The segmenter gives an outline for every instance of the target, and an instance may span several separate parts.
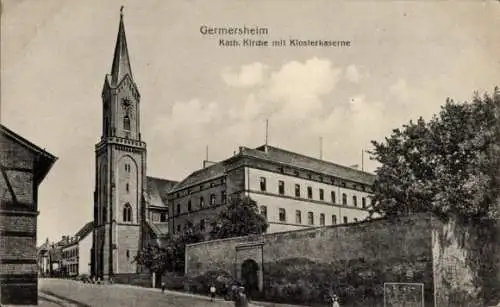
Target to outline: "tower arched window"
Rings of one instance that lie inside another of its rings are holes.
[[[129,203],[127,203],[124,205],[123,212],[123,221],[126,222],[131,222],[132,220],[132,209]]]
[[[123,123],[124,130],[130,131],[130,118],[128,114],[127,114],[124,116]]]

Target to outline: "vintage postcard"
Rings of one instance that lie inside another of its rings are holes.
[[[237,1],[221,0],[131,1],[3,0],[1,10],[0,305],[91,306],[500,306],[500,209],[500,1],[351,1],[303,0]]]

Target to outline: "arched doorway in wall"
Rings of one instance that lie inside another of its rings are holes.
[[[241,273],[242,281],[244,284],[246,292],[251,296],[249,297],[255,297],[259,290],[259,266],[255,261],[251,259],[246,259],[242,264],[241,269]]]

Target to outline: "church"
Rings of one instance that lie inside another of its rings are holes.
[[[266,144],[256,148],[241,147],[233,156],[219,162],[204,161],[204,168],[195,171],[179,182],[147,176],[147,147],[141,137],[140,122],[140,94],[132,73],[125,33],[123,14],[120,14],[118,34],[110,74],[105,75],[102,93],[102,137],[95,147],[94,230],[91,254],[92,272],[94,276],[106,279],[112,276],[137,273],[140,269],[134,261],[138,251],[149,244],[160,244],[167,234],[178,234],[194,226],[203,231],[210,231],[210,224],[232,196],[247,195],[257,202],[261,214],[265,216],[270,226],[267,232],[279,232],[339,224],[357,223],[369,217],[374,174],[292,152]]]
[[[95,146],[95,166],[96,178],[94,194],[94,226],[92,254],[92,269],[94,276],[106,279],[112,275],[137,272],[137,266],[133,259],[148,238],[150,231],[160,235],[167,232],[167,192],[178,182],[146,176],[146,143],[142,141],[140,129],[140,94],[132,73],[124,27],[123,14],[120,14],[118,34],[112,64],[111,73],[105,76],[102,92],[102,135],[100,140]]]

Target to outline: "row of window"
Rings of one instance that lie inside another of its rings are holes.
[[[335,177],[328,176],[324,177],[320,175],[321,176],[314,176],[314,179],[311,173],[307,174],[307,178],[310,180],[317,180],[323,183],[338,184],[345,188],[347,187],[347,183],[338,179],[336,181]],[[370,191],[370,188],[362,184],[359,186],[362,191]],[[293,175],[297,177],[301,177],[299,171],[295,170],[294,169],[293,174]],[[279,167],[278,171],[283,174],[285,174],[285,170],[284,167]],[[358,189],[358,185],[354,184],[352,184],[352,189]]]
[[[64,251],[63,250],[62,257],[64,258],[68,258],[77,257],[78,255],[78,248],[75,248],[70,250]]]
[[[287,222],[286,208],[279,208],[278,218],[280,222]],[[295,210],[295,224],[302,224],[302,214],[301,210]],[[315,225],[314,213],[310,211],[307,214],[307,225]],[[324,227],[325,223],[325,214],[321,212],[319,219],[319,225]],[[267,206],[261,206],[260,209],[261,214],[267,219]],[[331,220],[331,225],[337,225],[337,215],[332,213]],[[348,217],[344,215],[343,219],[343,223],[348,223]],[[352,222],[356,222],[359,220],[355,217]]]
[[[67,274],[72,275],[78,275],[78,264],[69,264],[65,266],[67,267],[66,268]]]
[[[223,178],[216,180],[212,181],[208,183],[201,184],[195,187],[192,187],[186,190],[184,190],[175,194],[175,198],[177,198],[191,194],[195,192],[201,191],[205,188],[206,189],[214,187],[219,184],[225,184],[227,179],[223,177]]]
[[[280,180],[278,182],[278,195],[285,195],[285,185],[284,181]],[[266,177],[260,177],[260,191],[267,192]],[[301,188],[300,184],[295,184],[295,197],[301,198]],[[307,188],[307,199],[313,199],[313,189],[310,185]],[[319,200],[324,202],[325,198],[325,193],[324,189],[320,188],[319,191]],[[336,203],[336,195],[335,191],[330,191],[330,199],[332,203]],[[348,205],[347,198],[347,194],[342,192],[342,205]],[[358,207],[358,199],[356,195],[352,195],[352,202],[353,206]],[[362,208],[366,208],[367,204],[366,203],[366,198],[362,196],[361,200],[362,204]]]
[[[154,222],[167,222],[167,214],[164,212],[160,213],[154,212],[152,212],[151,216],[151,220]]]
[[[206,230],[206,223],[205,219],[201,219],[199,224],[199,228],[202,232]],[[193,227],[193,225],[191,221],[189,221],[185,224],[184,225],[184,230],[188,230],[188,229]],[[176,227],[176,229],[177,233],[181,232],[181,228],[182,229],[180,224],[179,223]]]
[[[209,200],[209,206],[215,206],[217,201],[216,194],[211,193]],[[203,196],[202,195],[199,199],[199,209],[201,209],[205,208],[205,201]],[[221,202],[222,204],[226,204],[227,199],[225,190],[224,192],[223,190],[221,193]],[[187,212],[191,212],[193,211],[193,207],[191,199],[189,199],[187,203]],[[180,215],[181,213],[181,204],[178,203],[176,206],[176,215]]]

